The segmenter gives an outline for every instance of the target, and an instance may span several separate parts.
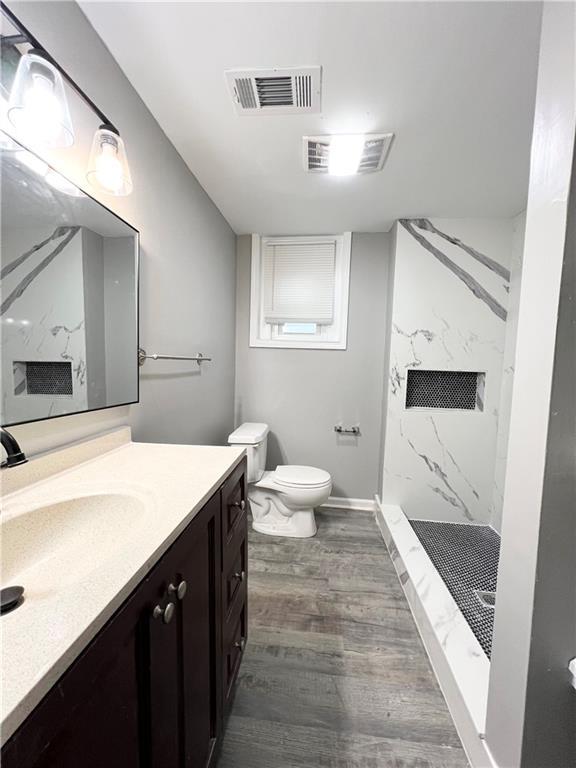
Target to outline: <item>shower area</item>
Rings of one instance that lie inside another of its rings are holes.
[[[432,609],[445,617],[429,619],[432,626],[447,628],[446,615],[456,614],[471,657],[478,653],[484,660],[478,663],[487,684],[495,612],[501,522],[512,387],[525,215],[521,214],[511,219],[403,219],[396,224],[393,277],[389,287],[388,308],[390,334],[386,356],[388,371],[381,507],[385,514],[380,525],[403,583],[409,580],[410,559],[418,557],[419,582],[411,585],[415,593],[432,578],[439,579]],[[421,602],[426,611],[430,600],[430,589]]]

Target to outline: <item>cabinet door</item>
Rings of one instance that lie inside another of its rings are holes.
[[[147,717],[147,722],[145,727],[148,762],[144,763],[145,768],[180,768],[182,751],[179,730],[179,702],[180,670],[178,657],[179,649],[179,624],[177,614],[176,597],[169,591],[173,578],[173,548],[166,553],[149,581],[152,592],[151,598],[143,608],[142,623],[146,627],[143,653],[145,668],[144,676],[147,686],[141,706]]]
[[[148,703],[149,681],[146,677],[147,615],[150,584],[146,582],[137,589],[40,703],[2,750],[2,768],[9,768],[96,768],[150,768]]]
[[[190,525],[190,531],[181,539],[175,559],[175,586],[181,586],[185,581],[186,591],[179,603],[181,658],[183,765],[187,768],[205,768],[211,763],[220,729],[219,675],[220,671],[219,650],[221,646],[219,614],[220,535],[220,506],[219,495],[215,495]]]

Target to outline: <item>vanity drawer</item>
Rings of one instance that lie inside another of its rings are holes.
[[[241,598],[245,600],[245,587],[247,580],[247,538],[244,537],[235,555],[231,555],[228,559],[228,563],[223,573],[222,590],[222,602],[223,618],[226,619],[232,612],[236,600]]]
[[[224,571],[228,569],[231,557],[236,557],[241,541],[245,538],[247,525],[246,463],[245,459],[234,471],[224,484],[222,488],[222,525],[223,561]]]
[[[225,713],[228,706],[231,702],[235,684],[247,640],[247,617],[246,600],[238,602],[238,607],[235,606],[232,614],[225,625],[224,636],[223,661],[223,675],[224,705]]]

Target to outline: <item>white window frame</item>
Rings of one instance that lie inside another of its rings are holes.
[[[252,235],[251,264],[250,323],[250,347],[286,348],[299,349],[322,349],[345,350],[347,346],[347,333],[351,251],[351,231],[340,235],[316,236],[279,237]],[[329,325],[317,325],[317,334],[282,334],[281,324],[273,325],[264,321],[263,304],[264,300],[262,263],[265,244],[271,242],[289,244],[300,242],[325,242],[327,238],[334,239],[336,246],[334,313],[334,322]]]

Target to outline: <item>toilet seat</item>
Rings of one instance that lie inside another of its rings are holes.
[[[297,465],[279,465],[274,472],[274,482],[280,486],[298,488],[320,488],[331,484],[331,477],[329,473],[323,470],[313,467]]]

